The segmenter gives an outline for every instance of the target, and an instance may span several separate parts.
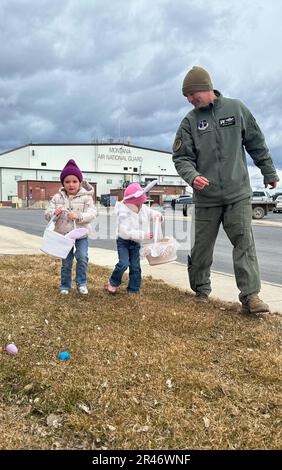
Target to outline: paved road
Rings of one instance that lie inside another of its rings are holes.
[[[253,229],[256,242],[257,252],[259,260],[262,280],[276,283],[282,285],[282,227],[267,225],[267,222],[282,222],[282,214],[270,214],[263,220],[263,224],[254,224]],[[40,210],[0,209],[0,225],[5,225],[37,235],[41,236],[46,225],[44,218],[44,211]],[[95,231],[100,239],[90,240],[90,246],[95,246],[107,249],[115,250],[115,218],[112,216],[107,216],[104,208],[96,222]],[[233,273],[232,254],[232,248],[223,230],[221,229],[216,243],[212,270],[229,273]],[[173,220],[172,213],[165,213],[168,214],[165,224],[165,235],[177,235],[177,238],[184,238],[189,232],[190,221],[177,213],[177,219]],[[186,264],[188,244],[182,243],[178,252],[178,262]]]

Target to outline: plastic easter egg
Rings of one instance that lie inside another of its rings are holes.
[[[6,346],[6,351],[8,354],[15,355],[18,353],[18,349],[15,344],[11,343]]]
[[[58,359],[66,361],[70,359],[70,355],[69,352],[65,351],[64,351],[62,352],[61,352],[57,355]]]
[[[74,229],[68,233],[65,237],[68,238],[72,239],[74,241],[83,237],[88,234],[88,230],[86,228],[82,227],[80,228],[78,228]]]

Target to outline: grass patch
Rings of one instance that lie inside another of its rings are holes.
[[[208,304],[196,304],[193,295],[149,278],[144,278],[141,296],[127,296],[125,283],[116,296],[109,296],[105,289],[110,271],[90,264],[88,281],[89,295],[83,299],[74,289],[67,298],[59,296],[60,261],[43,256],[1,257],[0,327],[1,349],[0,396],[0,415],[1,449],[277,449],[281,448],[281,316],[272,314],[266,321],[238,314],[238,304],[215,301]],[[4,350],[10,338],[20,349],[16,356],[10,356]],[[71,359],[65,363],[55,357],[62,350],[70,351]]]

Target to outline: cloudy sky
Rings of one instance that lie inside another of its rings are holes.
[[[267,142],[282,180],[282,64],[281,55],[282,33],[282,1],[276,0],[168,0],[0,0],[0,41],[0,152],[29,143],[90,142],[97,138],[129,138],[133,145],[171,151],[175,132],[181,120],[191,108],[181,93],[182,81],[187,71],[194,65],[200,65],[208,69],[215,85],[225,96],[241,99],[254,114],[265,135]],[[251,170],[255,180],[256,172]]]

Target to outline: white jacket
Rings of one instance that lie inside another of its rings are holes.
[[[84,227],[90,230],[90,223],[96,216],[97,211],[93,201],[93,189],[90,184],[87,187],[85,183],[86,189],[81,187],[76,195],[72,196],[68,196],[64,188],[61,188],[58,193],[55,194],[50,202],[48,209],[45,212],[45,219],[50,220],[55,211],[58,207],[62,207],[68,211],[73,211],[79,214],[79,218],[76,222],[76,228]],[[74,221],[67,218],[67,212],[62,212],[55,223],[55,231],[64,235],[74,229]]]
[[[121,202],[117,202],[114,211],[117,217],[117,232],[116,230],[117,237],[121,237],[122,239],[131,240],[139,242],[145,239],[145,234],[152,231],[150,224],[150,221],[159,218],[161,218],[161,214],[155,210],[151,209],[143,204],[139,212],[135,212],[129,207],[132,206]]]

